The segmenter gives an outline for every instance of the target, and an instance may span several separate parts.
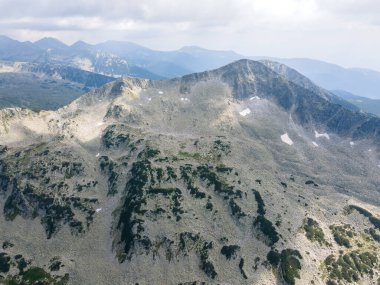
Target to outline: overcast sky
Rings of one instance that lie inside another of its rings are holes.
[[[154,49],[173,50],[186,45],[197,45],[208,49],[233,50],[246,55],[260,55],[282,57],[306,57],[324,60],[349,67],[366,67],[380,70],[380,0],[191,0],[15,0],[0,0],[0,33],[19,40],[36,40],[43,37],[55,37],[67,43],[72,43],[79,40],[95,43],[107,40],[122,40],[135,42]]]

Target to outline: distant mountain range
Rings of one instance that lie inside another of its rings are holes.
[[[332,90],[331,92],[336,95],[340,97],[354,105],[358,107],[360,110],[380,116],[380,99],[372,99],[360,96],[355,95],[346,91],[340,90]]]
[[[95,87],[99,87],[111,81],[115,80],[115,78],[87,71],[70,66],[41,63],[15,62],[0,61],[0,107],[15,107],[30,108],[35,110],[46,109],[55,110],[68,104],[77,98],[82,94],[89,91]]]
[[[22,42],[0,35],[0,60],[29,62],[43,64],[68,66],[112,77],[128,76],[151,79],[161,79],[178,77],[188,74],[217,68],[240,59],[247,58],[258,60],[270,60],[284,64],[296,70],[310,79],[316,84],[328,90],[342,90],[363,97],[375,99],[380,99],[380,72],[367,69],[347,68],[317,60],[296,58],[292,59],[274,58],[253,56],[246,56],[230,51],[221,51],[209,50],[194,46],[189,46],[173,51],[156,51],[131,42],[109,41],[97,44],[89,44],[83,41],[79,41],[69,46],[53,38],[44,38],[35,42]],[[368,108],[368,104],[360,104],[356,101],[349,101],[364,111],[379,114],[372,108]],[[336,95],[341,97],[342,93],[338,92]]]

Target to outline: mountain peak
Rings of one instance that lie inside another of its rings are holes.
[[[11,38],[4,35],[0,35],[0,43],[9,43],[18,42],[15,40],[11,39]]]
[[[41,48],[48,49],[48,48],[55,49],[60,49],[67,48],[68,46],[62,42],[57,39],[50,37],[46,37],[34,42],[34,44]]]
[[[85,42],[81,40],[78,41],[74,43],[70,46],[71,48],[80,49],[88,49],[92,47],[92,45]]]

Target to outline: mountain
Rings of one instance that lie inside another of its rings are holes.
[[[220,67],[233,61],[244,57],[231,51],[217,51],[209,50],[193,46],[185,47],[176,51],[155,51],[133,43],[116,41],[108,41],[95,45],[96,49],[104,51],[118,56],[124,58],[128,61],[168,78],[177,77],[197,71],[202,71]]]
[[[355,112],[361,110],[357,106],[349,102],[338,93],[328,91],[322,89],[309,79],[295,70],[283,64],[277,62],[266,60],[262,60],[261,62],[279,74],[285,77],[287,80],[312,91],[327,100],[335,104],[339,104],[345,108]]]
[[[59,110],[35,112],[23,109],[0,109],[0,205],[3,213],[0,217],[0,238],[4,249],[0,254],[0,282],[11,284],[38,282],[42,284],[335,284],[374,284],[380,280],[380,202],[378,192],[380,184],[380,118],[350,110],[333,102],[329,94],[287,68],[286,73],[297,75],[292,82],[271,63],[240,60],[218,69],[167,80],[156,81],[134,78],[121,78],[86,94]]]
[[[376,99],[380,99],[380,72],[368,69],[350,68],[346,68],[333,64],[321,61],[311,59],[299,58],[290,59],[276,58],[270,58],[268,59],[282,63],[296,70],[309,78],[318,85],[328,90],[344,90],[354,94],[358,94],[363,97]]]
[[[153,79],[162,79],[164,76],[157,75],[141,67],[129,63],[123,58],[117,56],[97,49],[96,46],[82,42],[78,42],[70,46],[68,46],[53,38],[44,38],[34,43],[28,42],[20,42],[3,36],[0,39],[0,60],[8,61],[37,63],[44,64],[65,65],[113,77],[127,76],[142,77]]]
[[[68,47],[67,45],[58,40],[54,38],[44,38],[34,42],[34,44],[42,49],[46,49],[44,50],[51,49],[67,49]]]
[[[53,38],[45,38],[33,43],[16,41],[4,36],[0,36],[0,60],[33,62],[38,63],[65,65],[113,77],[128,76],[152,79],[161,79],[178,77],[188,74],[217,68],[239,59],[249,58],[255,60],[268,60],[281,63],[296,70],[326,90],[342,90],[365,97],[376,99],[380,99],[379,88],[380,90],[380,72],[368,69],[346,68],[333,64],[317,60],[304,58],[273,58],[262,56],[246,56],[230,51],[207,50],[196,46],[189,46],[173,51],[161,51],[153,50],[131,42],[115,41],[108,41],[96,44],[91,44],[79,41],[69,46]]]
[[[378,116],[380,116],[380,100],[378,99],[372,99],[355,95],[346,91],[340,90],[332,90],[331,92],[349,102],[354,105],[355,105],[361,110],[365,112],[374,114]]]
[[[70,103],[81,95],[96,87],[99,87],[111,81],[115,80],[115,78],[102,75],[67,66],[44,64],[13,62],[6,62],[2,61],[0,65],[0,107],[16,107],[29,108],[39,110],[57,109]]]
[[[4,36],[0,36],[0,60],[17,61],[34,61],[38,60],[41,56],[41,49],[30,42],[20,42]]]

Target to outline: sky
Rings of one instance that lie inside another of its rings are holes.
[[[225,50],[232,50],[248,56],[305,57],[323,60],[347,67],[360,67],[380,70],[380,0],[374,0],[157,0],[66,0],[62,1],[50,0],[0,0],[0,33],[18,40],[37,40],[43,37],[55,37],[69,44],[79,40],[96,43],[108,40],[118,40],[135,42],[153,49],[166,50],[173,50],[190,45],[195,45],[210,49]]]

